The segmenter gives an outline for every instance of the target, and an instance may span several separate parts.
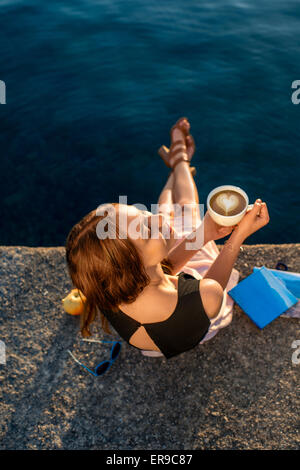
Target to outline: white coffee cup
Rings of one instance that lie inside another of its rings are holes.
[[[239,223],[247,211],[253,209],[253,204],[249,204],[249,200],[248,196],[245,191],[240,188],[236,186],[230,185],[224,185],[216,188],[212,190],[209,194],[207,198],[207,209],[210,215],[214,221],[218,224],[222,226],[233,226]],[[246,203],[245,208],[239,213],[235,215],[231,216],[221,215],[216,212],[211,208],[210,203],[211,198],[217,193],[224,190],[230,190],[235,191],[242,195],[245,199]]]

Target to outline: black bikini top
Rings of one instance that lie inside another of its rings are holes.
[[[120,310],[117,312],[105,311],[101,311],[121,337],[130,344],[129,340],[139,327],[143,326],[151,338],[167,359],[177,355],[196,346],[206,334],[210,325],[210,320],[206,314],[202,302],[199,290],[199,284],[200,280],[182,271],[178,275],[178,297],[175,309],[171,315],[166,320],[153,323],[142,323],[132,318]]]

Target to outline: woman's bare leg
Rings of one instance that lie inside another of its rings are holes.
[[[171,206],[173,203],[173,190],[174,176],[173,172],[171,172],[165,185],[160,195],[158,200],[158,204],[168,204]]]
[[[193,179],[194,191],[195,193],[196,203],[199,204],[199,198],[198,191],[195,181],[194,177],[191,179]]]
[[[189,163],[184,161],[180,161],[175,167],[173,171],[174,176],[173,189],[173,202],[178,204],[182,206],[186,205],[185,210],[186,211],[193,215],[193,225],[200,220],[200,214],[198,202],[198,192],[193,178],[190,172]],[[185,144],[185,138],[182,132],[178,129],[174,129],[172,133],[172,142],[178,140],[182,140]],[[183,150],[181,154],[177,154],[175,158],[179,158],[181,156],[187,159],[187,153]]]
[[[181,205],[186,204],[190,204],[197,203],[197,190],[195,186],[193,178],[190,172],[189,163],[182,161],[176,165],[173,171],[174,175],[173,194],[173,202]],[[186,151],[185,141],[185,137],[181,130],[175,128],[172,133],[171,144],[175,141],[181,140],[185,148],[185,150],[176,155],[176,158],[181,157],[188,159],[188,155]]]
[[[163,214],[165,217],[166,221],[170,224],[172,224],[174,214],[173,199],[173,187],[174,177],[173,172],[171,172],[165,185],[159,197],[158,202],[159,205],[158,212]]]
[[[189,139],[188,141],[189,137],[186,137],[186,145],[188,157],[191,162],[192,157],[194,154],[195,148],[193,143],[192,136],[190,136],[190,141]],[[194,167],[190,167],[191,174],[193,177],[194,190],[195,190],[196,203],[199,204],[199,199],[197,187],[195,181],[195,177],[194,173],[195,168]],[[170,151],[167,146],[163,146],[165,151],[168,155]]]
[[[171,205],[175,202],[174,197],[173,190],[174,192],[174,172],[171,172],[165,185],[159,197],[158,202],[160,204],[167,204]],[[193,177],[192,176],[192,180],[194,187],[194,191],[195,201],[197,204],[199,203],[198,192],[195,182]]]

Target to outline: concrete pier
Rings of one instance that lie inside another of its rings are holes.
[[[0,365],[0,449],[7,449],[216,449],[299,449],[299,421],[300,407],[299,388],[300,366],[292,362],[292,342],[300,339],[300,320],[280,317],[262,330],[258,329],[239,307],[235,305],[232,323],[216,335],[212,340],[170,360],[144,357],[135,349],[123,342],[121,355],[103,377],[95,378],[75,363],[67,353],[68,348],[84,363],[92,368],[110,355],[107,346],[81,342],[79,330],[79,318],[70,316],[63,311],[61,300],[72,287],[67,272],[64,247],[32,248],[22,247],[0,247],[0,339],[6,346],[6,364]],[[290,271],[300,272],[299,245],[245,245],[235,266],[240,271],[241,279],[251,274],[254,265],[274,268],[279,260],[288,265]],[[118,334],[104,335],[99,324],[92,330],[99,339],[118,339]]]

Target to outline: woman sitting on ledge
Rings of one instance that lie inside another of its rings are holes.
[[[123,339],[146,355],[170,358],[184,352],[213,337],[219,329],[228,325],[232,318],[233,301],[226,292],[237,284],[239,274],[233,267],[241,246],[246,238],[270,222],[266,204],[259,199],[236,227],[219,227],[207,213],[201,223],[198,202],[198,195],[189,164],[195,149],[194,141],[189,132],[190,126],[187,118],[180,118],[171,130],[171,143],[170,152],[162,146],[159,152],[166,163],[172,170],[158,201],[160,212],[156,214],[140,210],[133,206],[122,204],[111,204],[117,215],[126,219],[125,234],[121,234],[120,224],[116,223],[116,237],[102,238],[98,236],[98,224],[105,218],[94,209],[72,228],[66,241],[66,255],[69,272],[73,283],[86,297],[86,307],[81,317],[81,329],[83,336],[90,336],[89,326],[94,320],[99,309],[104,331],[110,333],[108,326],[109,322]],[[171,223],[171,238],[164,237],[162,229],[164,221],[172,215],[174,204],[184,207],[184,211],[194,215],[194,223],[189,233],[177,233],[181,238],[176,240],[173,227],[178,225],[175,217]],[[195,249],[186,249],[187,236],[192,233],[194,238],[189,238],[190,244],[204,224],[202,246]],[[157,237],[151,237],[152,219],[158,219],[160,230]],[[229,238],[220,253],[214,241],[230,234]],[[138,237],[130,237],[129,224],[137,221]],[[148,236],[142,236],[146,232]]]

